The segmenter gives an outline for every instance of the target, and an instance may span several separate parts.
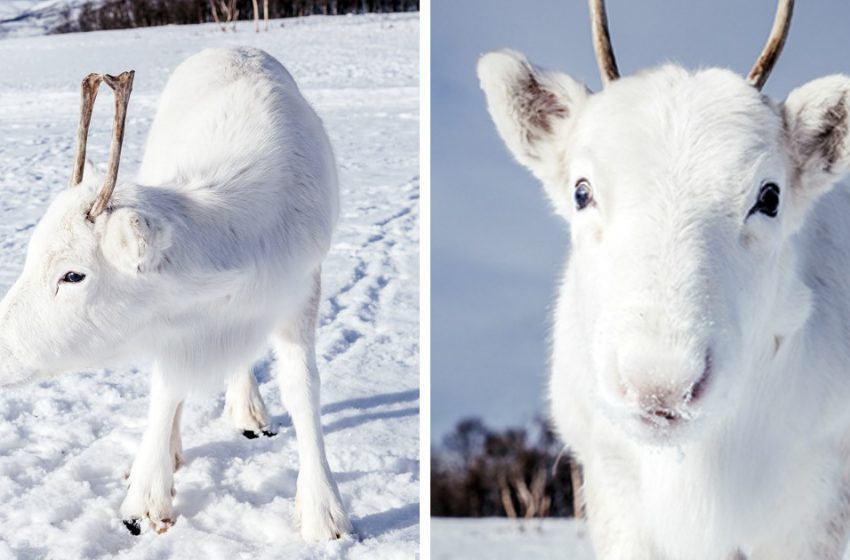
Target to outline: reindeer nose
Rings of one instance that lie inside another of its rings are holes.
[[[665,352],[653,352],[650,345],[642,345],[620,354],[620,391],[627,405],[637,409],[640,415],[652,422],[664,423],[679,420],[687,410],[703,396],[710,380],[712,364],[710,351],[705,352],[702,359],[694,359],[692,352],[685,352],[669,349]]]

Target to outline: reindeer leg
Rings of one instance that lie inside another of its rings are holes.
[[[281,326],[272,336],[279,363],[278,378],[283,401],[291,416],[296,433],[300,465],[297,482],[296,503],[296,520],[299,524],[302,537],[309,543],[335,539],[353,530],[344,509],[326,457],[320,415],[320,383],[315,356],[315,328],[320,295],[320,275],[317,270],[312,292],[295,319]]]
[[[170,387],[160,365],[156,365],[152,379],[151,388],[149,422],[128,479],[129,483],[128,493],[120,508],[123,523],[132,534],[137,535],[141,533],[141,520],[148,518],[156,532],[161,533],[166,531],[174,522],[172,499],[174,493],[173,482],[173,473],[177,465],[178,458],[174,450],[175,439],[174,434],[175,428],[179,423],[178,416],[185,393]]]
[[[180,428],[183,406],[183,401],[181,401],[175,412],[172,428],[170,444],[172,457],[174,458],[174,471],[176,472],[183,465],[182,444],[182,440],[180,432]]]
[[[272,429],[270,419],[258,388],[256,380],[251,369],[246,367],[231,378],[227,386],[225,411],[231,418],[236,428],[240,430],[247,439],[256,439],[260,434],[271,437],[277,434]]]

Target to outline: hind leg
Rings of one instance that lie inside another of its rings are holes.
[[[272,430],[268,413],[259,391],[255,376],[250,368],[246,368],[233,376],[228,382],[226,394],[226,402],[225,411],[230,417],[236,428],[242,431],[243,435],[250,439],[258,438],[260,434],[270,437],[276,434]]]
[[[351,532],[352,528],[342,503],[326,457],[320,415],[320,384],[315,355],[315,337],[316,321],[320,296],[320,274],[317,270],[313,280],[312,292],[295,319],[279,327],[272,336],[279,363],[277,374],[284,404],[291,416],[296,434],[300,465],[297,482],[296,503],[296,520],[300,525],[301,534],[305,541],[312,542],[331,540]]]

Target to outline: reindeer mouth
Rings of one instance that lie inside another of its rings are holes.
[[[683,420],[683,414],[677,411],[664,409],[657,409],[640,414],[640,420],[645,424],[652,427],[668,427]]]
[[[686,433],[694,416],[685,410],[657,409],[639,413],[634,417],[629,431],[634,439],[638,442],[652,446],[666,446],[675,444],[681,440],[681,436]]]

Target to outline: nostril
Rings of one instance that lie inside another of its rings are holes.
[[[704,369],[700,377],[692,387],[686,398],[686,402],[693,402],[699,400],[707,388],[712,371],[712,358],[710,350],[706,353]]]
[[[658,409],[649,411],[649,415],[655,418],[660,420],[673,421],[678,419],[679,415],[672,410],[662,409]]]

